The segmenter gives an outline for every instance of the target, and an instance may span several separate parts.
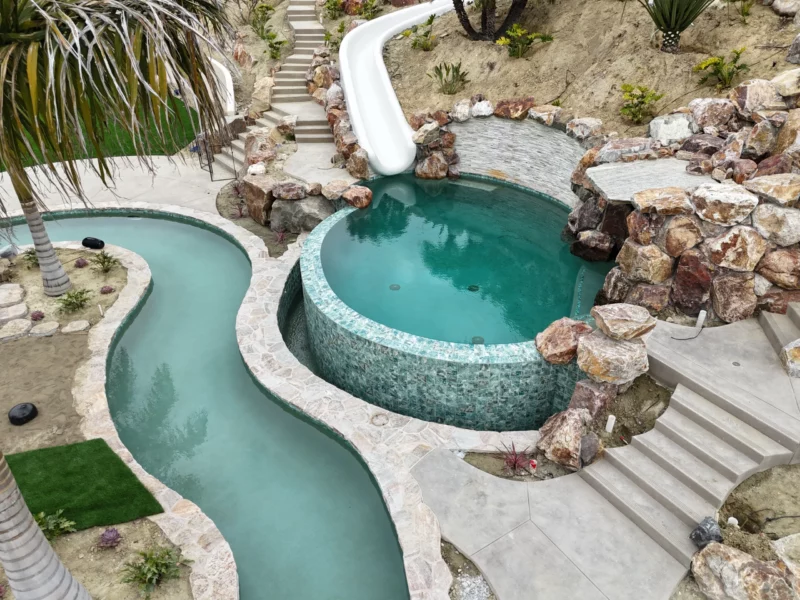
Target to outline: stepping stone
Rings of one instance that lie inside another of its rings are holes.
[[[26,336],[32,327],[32,322],[26,319],[14,319],[5,324],[0,330],[0,343],[11,341]]]
[[[58,330],[60,326],[58,322],[43,322],[33,327],[30,331],[29,335],[32,337],[49,337],[54,335]]]
[[[80,320],[71,322],[62,328],[62,333],[68,334],[71,333],[78,333],[87,331],[90,327],[90,323],[85,320]]]
[[[5,308],[22,302],[25,295],[25,291],[20,284],[2,284],[0,287],[0,308]]]
[[[28,314],[28,309],[26,304],[20,303],[8,307],[0,308],[0,325],[2,325],[16,319],[20,319],[24,317]]]
[[[671,158],[654,160],[643,160],[626,163],[609,163],[590,168],[585,173],[604,198],[613,202],[631,202],[633,194],[649,189],[669,187],[693,188],[713,181],[709,176],[701,175],[692,175],[686,172],[687,162]]]

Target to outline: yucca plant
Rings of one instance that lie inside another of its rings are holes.
[[[662,32],[663,37],[661,51],[671,53],[678,53],[681,35],[710,5],[715,0],[639,0],[639,3],[643,6],[650,16],[657,29]]]
[[[193,104],[201,123],[211,136],[223,132],[224,120],[208,51],[217,47],[215,41],[229,30],[220,3],[209,0],[0,0],[0,79],[3,87],[0,103],[0,165],[4,165],[31,230],[47,296],[60,296],[72,286],[49,240],[39,211],[47,209],[39,192],[43,184],[85,201],[78,161],[92,155],[96,160],[82,163],[109,185],[114,175],[105,146],[122,135],[129,137],[132,152],[144,166],[152,170],[151,154],[155,145],[175,141],[171,132],[179,118],[174,90]],[[7,205],[0,196],[0,217],[7,217]]]
[[[461,72],[461,62],[454,64],[444,62],[434,67],[433,72],[427,75],[436,81],[440,92],[447,95],[453,95],[459,92],[470,81],[467,79],[468,71]]]

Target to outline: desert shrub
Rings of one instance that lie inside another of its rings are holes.
[[[47,540],[52,540],[67,533],[75,532],[75,522],[69,520],[63,517],[63,510],[59,510],[54,514],[47,514],[43,512],[34,515],[35,522],[43,532]]]
[[[28,268],[39,268],[39,261],[35,249],[31,248],[26,250],[21,254],[21,258]]]
[[[655,103],[663,97],[663,95],[654,90],[642,85],[623,84],[621,87],[623,94],[623,105],[619,112],[635,124],[640,124],[653,115]]]
[[[267,24],[275,9],[267,3],[260,2],[252,9],[251,16],[251,26],[256,33],[261,39],[265,39],[269,31]]]
[[[411,37],[411,45],[413,49],[419,49],[425,51],[430,51],[436,46],[436,38],[432,33],[432,29],[435,15],[431,15],[422,25],[415,25],[411,28],[404,31],[403,34],[406,37]]]
[[[106,274],[108,273],[120,264],[118,259],[117,259],[103,250],[91,257],[92,268],[97,271]]]
[[[104,530],[100,535],[97,544],[99,548],[108,549],[117,547],[122,540],[122,536],[116,528],[111,527]]]
[[[333,52],[338,52],[345,34],[346,25],[345,21],[341,21],[335,33],[332,33],[326,30],[324,37],[325,42]]]
[[[506,46],[510,57],[517,58],[522,58],[537,40],[543,43],[549,42],[553,40],[553,36],[547,34],[537,33],[530,33],[516,22],[511,28],[509,28],[505,35],[496,41],[497,45]]]
[[[71,290],[56,300],[59,306],[59,311],[63,313],[73,313],[83,309],[87,306],[89,301],[90,291],[85,289],[81,289],[77,290]]]
[[[716,82],[717,89],[721,89],[730,88],[735,78],[741,73],[747,72],[750,66],[744,63],[740,63],[740,58],[747,48],[743,48],[732,50],[730,61],[726,61],[723,56],[717,56],[711,57],[694,66],[693,72],[705,72],[699,81],[701,86],[713,78]]]
[[[366,20],[371,20],[378,16],[382,10],[382,7],[378,4],[377,0],[365,0],[358,8],[357,15]]]
[[[461,72],[461,62],[455,64],[443,62],[433,68],[433,72],[427,75],[437,82],[439,92],[448,95],[453,95],[462,90],[469,81],[467,78],[468,72]]]
[[[282,49],[288,42],[285,40],[277,40],[277,33],[271,31],[267,31],[265,39],[268,44],[268,50],[270,58],[274,60],[280,58]]]
[[[675,53],[679,52],[680,37],[682,32],[686,30],[708,7],[715,0],[639,0],[640,4],[645,8],[656,27],[663,35],[662,45],[660,49],[664,52]]]
[[[326,0],[323,9],[327,17],[332,20],[338,19],[340,17],[344,14],[344,4],[343,0]]]
[[[180,575],[180,566],[191,562],[181,558],[179,551],[167,548],[160,548],[156,547],[139,553],[139,561],[125,563],[122,582],[136,584],[145,595],[146,600],[150,598],[152,593],[158,585],[171,579],[177,579]]]

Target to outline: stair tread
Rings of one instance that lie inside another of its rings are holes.
[[[672,475],[684,478],[684,482],[691,481],[716,500],[717,506],[721,505],[735,483],[658,430],[652,430],[644,434],[634,437],[632,444],[655,461],[659,460],[663,461],[662,468],[670,467],[678,471]]]
[[[691,444],[689,450],[727,476],[739,479],[746,474],[753,472],[758,466],[756,462],[715,435],[679,412],[671,406],[656,422],[656,428],[660,429],[670,436],[670,432]]]
[[[619,470],[623,471],[626,476],[642,488],[649,487],[646,491],[651,494],[655,492],[657,500],[665,505],[670,504],[676,506],[686,517],[683,522],[689,521],[689,525],[695,525],[708,516],[713,516],[716,510],[714,506],[653,461],[646,455],[633,446],[608,450],[607,455]],[[675,510],[672,506],[668,506],[671,510]]]
[[[679,410],[683,414],[696,421],[698,416],[702,420],[709,421],[718,427],[724,430],[727,435],[723,436],[719,432],[715,432],[717,436],[746,454],[752,459],[758,461],[763,458],[774,456],[790,457],[792,452],[764,434],[712,402],[682,385],[678,385],[672,397],[670,404]],[[709,424],[701,422],[702,427],[708,428]]]
[[[758,318],[759,323],[775,349],[776,353],[780,353],[781,349],[788,344],[800,338],[800,328],[794,323],[789,315],[784,315],[762,311]]]
[[[796,326],[800,327],[800,303],[794,302],[789,302],[787,310],[787,315],[792,321]]]

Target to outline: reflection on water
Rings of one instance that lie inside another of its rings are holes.
[[[572,308],[581,304],[575,295],[594,295],[611,264],[589,264],[571,255],[559,236],[569,213],[566,208],[547,197],[503,185],[473,187],[444,181],[428,182],[406,175],[379,179],[369,184],[375,196],[370,208],[354,212],[331,229],[322,245],[323,270],[334,292],[354,310],[385,325],[428,338],[465,343],[480,337],[488,344],[509,343],[530,340],[553,320],[569,314]],[[592,276],[578,275],[582,268]]]
[[[107,389],[110,401],[116,407],[115,422],[121,437],[128,440],[128,448],[141,464],[156,466],[152,474],[170,487],[181,490],[183,495],[191,497],[197,502],[202,502],[202,485],[194,474],[179,473],[173,466],[179,458],[192,458],[207,436],[208,414],[205,409],[195,411],[177,424],[171,412],[180,400],[168,366],[165,362],[156,368],[146,391],[140,401],[136,387],[136,372],[129,354],[123,347],[113,355],[108,379],[115,384]]]

